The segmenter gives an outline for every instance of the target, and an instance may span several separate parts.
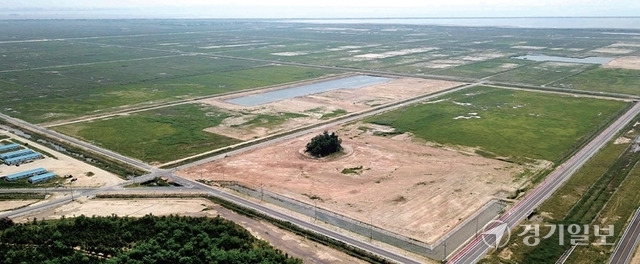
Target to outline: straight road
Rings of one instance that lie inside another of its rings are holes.
[[[636,103],[633,107],[615,121],[607,128],[602,133],[597,136],[575,155],[567,161],[556,168],[546,179],[546,180],[498,219],[501,223],[506,223],[509,230],[515,229],[517,225],[529,215],[543,202],[547,199],[573,174],[608,142],[627,124],[632,121],[634,117],[640,113],[640,103]],[[495,244],[495,236],[478,236],[469,243],[449,259],[448,263],[455,263],[466,264],[475,263],[481,259]]]
[[[0,113],[0,118],[4,119],[9,122],[20,127],[49,136],[64,142],[68,142],[72,144],[83,148],[117,160],[136,167],[143,170],[153,172],[156,168],[139,160],[128,157],[96,146],[91,144],[57,132],[27,122],[4,114]]]
[[[631,257],[632,257],[640,239],[640,207],[635,213],[631,221],[624,232],[621,239],[616,246],[609,260],[608,264],[629,264]]]
[[[112,159],[152,172],[121,184],[103,187],[103,188],[87,190],[83,192],[74,191],[77,197],[82,196],[93,197],[98,193],[121,189],[123,185],[137,181],[145,181],[142,179],[150,179],[156,176],[165,175],[171,177],[175,181],[194,189],[188,191],[203,190],[212,195],[259,212],[268,216],[290,222],[301,227],[375,254],[392,261],[400,263],[422,263],[420,262],[373,245],[373,244],[355,239],[317,225],[274,210],[252,202],[241,197],[230,194],[200,183],[174,175],[172,170],[166,170],[158,169],[141,161],[110,151],[48,129],[5,115],[0,113],[0,117],[17,126],[58,139],[100,154]],[[332,122],[300,131],[293,134],[275,138],[258,144],[252,145],[230,152],[179,167],[186,168],[226,157],[228,155],[236,154],[290,139],[333,126],[360,119],[364,117],[392,110],[431,98],[470,87],[477,84],[468,84],[437,93],[403,101],[364,113],[351,116]],[[39,211],[43,211],[63,205],[72,201],[72,197],[66,196],[55,200],[22,208],[0,215],[0,217],[8,217],[13,218]]]

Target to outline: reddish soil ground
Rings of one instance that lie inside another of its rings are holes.
[[[350,154],[323,160],[310,159],[299,152],[313,135],[303,137],[178,172],[183,176],[193,179],[232,180],[257,189],[262,185],[268,190],[312,204],[315,202],[308,197],[320,196],[319,206],[365,222],[373,221],[375,225],[431,244],[497,195],[513,192],[519,185],[512,177],[524,168],[509,163],[482,157],[460,150],[446,148],[412,139],[410,135],[404,134],[390,138],[373,135],[358,128],[363,124],[354,124],[338,130],[344,144],[354,151]],[[361,167],[356,173],[344,174],[342,169]]]

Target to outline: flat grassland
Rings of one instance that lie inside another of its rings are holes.
[[[591,134],[596,127],[603,125],[619,111],[623,109],[627,103],[619,101],[531,92],[479,86],[464,90],[437,98],[434,101],[418,104],[366,119],[367,122],[390,126],[401,132],[409,132],[422,139],[448,145],[460,145],[480,149],[496,156],[509,157],[519,160],[524,158],[545,160],[557,162],[570,152],[581,139]]]
[[[559,81],[552,84],[553,86],[567,88],[599,92],[617,93],[637,95],[640,95],[640,89],[638,80],[640,79],[640,70],[607,68],[595,68],[567,78]]]
[[[543,62],[540,63],[529,65],[522,67],[500,74],[496,75],[488,79],[495,81],[521,84],[536,85],[547,85],[571,75],[576,74],[591,68],[595,68],[597,66],[586,64],[555,62]]]
[[[123,154],[153,163],[165,162],[240,142],[239,140],[203,131],[205,128],[217,125],[230,114],[219,109],[204,105],[196,104],[183,104],[175,106],[140,112],[126,116],[119,116],[106,119],[60,126],[54,129],[67,134],[73,135]]]
[[[196,97],[230,92],[321,77],[334,71],[327,70],[287,66],[280,66],[206,57],[186,56],[165,57],[123,62],[113,62],[99,63],[88,66],[75,66],[63,67],[47,70],[30,70],[0,73],[0,97],[7,99],[0,110],[12,116],[36,123],[75,118],[85,115],[98,114],[137,106],[161,103]]]

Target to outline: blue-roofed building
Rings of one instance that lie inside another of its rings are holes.
[[[47,173],[47,170],[43,168],[36,168],[38,169],[34,169],[9,175],[5,177],[5,180],[9,181],[13,181],[33,176]]]
[[[5,160],[16,157],[21,156],[22,156],[34,153],[34,151],[30,149],[24,149],[16,151],[0,154],[0,159]]]
[[[48,172],[48,173],[38,175],[30,177],[27,181],[33,184],[43,182],[54,178],[57,176],[56,174],[52,172]]]
[[[11,143],[11,144],[4,145],[0,145],[0,153],[20,148],[20,145],[15,143]]]
[[[37,152],[33,152],[30,154],[20,156],[12,158],[7,159],[3,160],[6,165],[16,165],[24,163],[35,160],[35,159],[39,159],[43,158],[42,154]]]

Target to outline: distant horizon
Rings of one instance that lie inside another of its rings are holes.
[[[284,18],[258,18],[226,17],[222,18],[210,17],[114,17],[60,17],[56,18],[44,17],[23,17],[19,16],[3,17],[0,11],[0,20],[9,23],[13,21],[72,21],[127,20],[188,21],[238,21],[274,23],[303,23],[311,25],[325,25],[342,26],[351,25],[350,27],[357,25],[384,25],[389,26],[402,25],[468,27],[513,28],[550,29],[581,29],[604,30],[630,30],[629,34],[640,35],[640,16],[549,16],[543,17],[539,16],[519,17],[320,17],[316,18],[308,17],[297,18],[293,17]]]
[[[444,1],[422,0],[397,0],[393,1],[371,0],[365,3],[354,0],[327,0],[320,2],[309,2],[289,0],[184,0],[180,1],[168,0],[99,0],[88,1],[62,0],[46,0],[14,1],[0,0],[0,2],[7,2],[0,5],[0,18],[16,19],[16,17],[41,19],[74,18],[86,19],[95,18],[155,18],[162,19],[169,18],[186,19],[190,18],[231,19],[372,19],[392,18],[399,19],[424,18],[510,18],[609,17],[637,17],[640,9],[640,2],[625,0],[610,0],[605,3],[598,0],[520,0],[515,2],[507,0],[452,0]]]
[[[521,19],[543,19],[547,18],[551,19],[558,18],[580,18],[597,19],[601,18],[605,19],[610,18],[636,18],[640,19],[640,15],[623,15],[621,16],[397,16],[383,16],[361,17],[276,17],[194,17],[157,17],[139,18],[135,17],[125,18],[116,17],[112,18],[33,18],[23,18],[26,20],[105,20],[113,19],[120,20],[138,20],[200,20],[204,19],[209,20],[375,20],[393,19],[398,20],[423,19]],[[104,11],[113,10],[120,10],[118,9],[99,9]],[[0,18],[0,20],[8,20],[6,19]],[[19,14],[14,14],[15,16],[19,16]]]

